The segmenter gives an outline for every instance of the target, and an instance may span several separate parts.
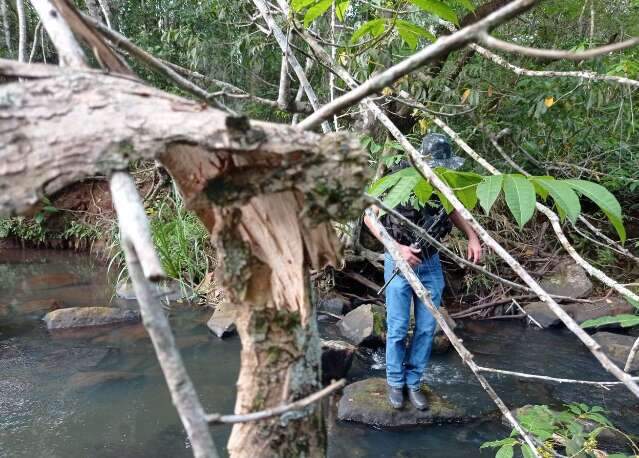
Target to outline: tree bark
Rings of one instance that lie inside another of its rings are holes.
[[[197,102],[170,95],[130,79],[92,71],[37,65],[22,65],[0,59],[0,75],[25,81],[0,86],[0,143],[6,146],[0,152],[0,217],[25,212],[43,196],[59,190],[73,182],[127,168],[128,161],[142,158],[159,160],[177,182],[187,207],[195,211],[217,241],[219,265],[218,277],[225,290],[225,297],[238,308],[237,326],[243,345],[236,412],[240,414],[293,402],[321,389],[319,340],[314,319],[307,269],[336,264],[341,250],[329,221],[354,218],[365,206],[361,191],[368,177],[367,156],[354,138],[344,134],[321,135],[291,126],[266,123],[235,117]],[[228,447],[232,457],[321,456],[325,453],[325,431],[319,406],[311,405],[301,412],[235,425]]]

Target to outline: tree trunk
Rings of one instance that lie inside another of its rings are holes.
[[[128,78],[42,65],[22,65],[0,59],[0,76],[25,79],[23,83],[0,85],[0,143],[6,146],[0,150],[0,217],[28,211],[44,195],[58,191],[73,182],[127,168],[128,161],[142,158],[159,160],[178,184],[187,207],[195,211],[216,240],[219,260],[218,276],[225,289],[226,298],[238,308],[237,326],[243,344],[236,413],[250,412],[297,400],[320,388],[320,347],[311,303],[307,268],[338,264],[339,245],[329,221],[355,218],[365,205],[362,194],[368,175],[367,157],[356,140],[344,134],[321,135],[292,127],[233,117],[193,101],[165,93]],[[232,457],[317,457],[325,454],[325,433],[320,407],[312,404],[304,411],[235,426],[228,446]]]

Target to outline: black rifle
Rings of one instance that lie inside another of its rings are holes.
[[[428,233],[433,230],[436,225],[442,221],[443,217],[447,215],[446,210],[442,207],[440,209],[431,225],[427,228],[423,229]],[[394,278],[398,275],[400,271],[398,267],[396,266],[391,276],[380,289],[377,293],[378,295],[382,294]],[[425,241],[425,236],[420,236],[417,240],[410,244],[410,248],[419,248],[421,244]],[[402,223],[406,224],[405,222]]]

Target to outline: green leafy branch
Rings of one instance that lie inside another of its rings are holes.
[[[528,177],[518,174],[507,174],[495,176],[484,176],[470,172],[461,172],[439,167],[434,170],[436,174],[449,185],[458,198],[467,209],[472,210],[479,204],[487,215],[502,194],[508,208],[520,227],[524,226],[534,215],[537,197],[546,202],[551,199],[561,218],[575,222],[581,212],[580,197],[586,197],[599,207],[614,227],[623,242],[626,238],[621,207],[615,196],[604,187],[596,183],[579,179],[556,179],[551,176],[532,176]],[[411,167],[385,176],[373,183],[368,192],[377,197],[384,195],[383,202],[391,208],[414,200],[420,205],[426,205],[433,195],[437,196],[448,212],[452,211],[452,206],[445,197],[424,179],[415,168]]]

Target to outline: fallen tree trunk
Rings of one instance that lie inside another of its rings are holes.
[[[320,348],[310,296],[308,269],[337,263],[341,248],[328,221],[354,218],[364,207],[362,192],[368,173],[367,158],[355,140],[344,134],[321,135],[285,125],[250,121],[150,87],[129,78],[92,71],[36,65],[26,66],[0,59],[0,75],[25,80],[0,86],[0,141],[4,146],[0,153],[0,217],[27,212],[44,195],[53,193],[76,181],[125,169],[135,159],[158,159],[177,182],[187,206],[198,214],[216,241],[220,261],[218,277],[225,290],[225,296],[238,310],[237,326],[243,344],[236,411],[237,415],[289,403],[307,396],[321,388]],[[301,456],[322,456],[325,451],[325,435],[320,408],[311,404],[302,411],[235,425],[228,447],[232,457]]]

